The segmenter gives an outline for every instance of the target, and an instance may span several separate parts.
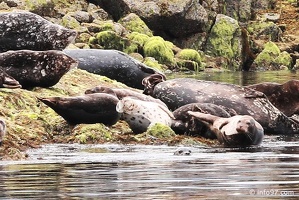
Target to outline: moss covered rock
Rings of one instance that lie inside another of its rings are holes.
[[[202,64],[202,60],[200,55],[199,52],[193,49],[183,49],[177,54],[176,55],[177,58],[181,60],[177,62],[179,62],[182,68],[183,67],[199,72],[198,71],[205,69],[204,68]],[[191,64],[192,67],[188,66]],[[192,62],[189,62],[190,61]]]
[[[145,132],[148,134],[155,137],[160,138],[168,138],[172,137],[176,135],[175,133],[170,127],[160,123],[156,123],[156,124],[148,128],[149,129]]]
[[[156,36],[152,36],[154,37],[150,37],[144,45],[144,53],[145,57],[153,57],[161,63],[164,64],[169,65],[173,65],[174,63],[174,54],[170,46],[170,43],[166,43],[166,42],[162,37]]]

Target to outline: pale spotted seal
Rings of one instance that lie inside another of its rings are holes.
[[[264,131],[261,125],[252,117],[248,115],[238,115],[228,118],[224,118],[209,114],[202,113],[198,112],[188,111],[188,114],[198,119],[210,124],[210,129],[215,132],[218,140],[226,146],[242,146],[258,145],[262,142],[264,135]]]
[[[65,49],[64,52],[68,55],[75,59],[79,61],[78,68],[85,70],[89,72],[105,76],[111,79],[114,79],[127,85],[131,87],[140,89],[144,89],[142,82],[143,78],[155,73],[160,74],[162,73],[152,68],[147,66],[128,55],[122,52],[115,50],[91,49]]]
[[[0,119],[0,145],[2,145],[2,142],[4,137],[6,133],[6,125],[4,120],[2,119]]]
[[[184,105],[191,103],[211,103],[234,109],[238,115],[249,115],[262,125],[266,133],[273,134],[290,134],[299,133],[299,123],[296,121],[288,117],[271,103],[268,99],[265,94],[247,87],[243,87],[231,84],[212,81],[207,81],[190,78],[180,78],[164,81],[162,76],[159,82],[159,78],[156,74],[153,79],[154,81],[154,86],[151,81],[151,77],[145,78],[143,82],[146,88],[144,92],[163,101],[171,111]]]
[[[66,97],[59,97],[41,98],[37,98],[42,102],[54,110],[58,114],[64,118],[69,124],[77,124],[84,123],[88,124],[97,123],[102,123],[106,125],[112,125],[116,123],[120,118],[120,114],[116,110],[116,106],[119,100],[115,96],[103,93],[96,93],[94,94],[88,94],[80,96]]]
[[[40,51],[45,50],[62,50],[74,40],[77,34],[74,30],[67,29],[59,25],[53,23],[45,19],[40,16],[30,12],[22,11],[18,11],[14,12],[0,12],[0,52],[4,52],[10,50],[21,50],[25,49],[30,50],[36,50]]]
[[[8,74],[19,82],[22,86],[22,88],[30,88],[38,86],[41,87],[49,87],[55,85],[59,81],[62,76],[72,68],[77,67],[77,61],[76,61],[61,51],[54,50],[42,51],[20,50],[16,51],[8,51],[0,54],[0,68]]]
[[[172,120],[173,119],[174,119],[173,115],[168,109],[168,108],[157,103],[153,102],[149,102],[136,99],[129,97],[125,97],[121,100],[120,100],[116,107],[117,111],[122,114],[121,120],[122,119],[127,122],[134,133],[141,133],[146,131],[148,127],[154,125],[155,123],[159,123],[171,126]]]
[[[12,77],[10,76],[6,73],[0,68],[0,87],[13,89],[17,88],[21,88],[21,86],[18,81],[17,81]]]
[[[191,149],[187,147],[179,147],[175,150],[174,155],[183,156],[190,156],[191,154]]]

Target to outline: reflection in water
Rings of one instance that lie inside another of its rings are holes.
[[[48,145],[40,149],[29,151],[30,161],[2,162],[0,176],[0,199],[7,199],[11,198],[16,199],[26,197],[31,199],[50,198],[73,199],[89,198],[102,199],[196,199],[200,198],[211,199],[218,197],[237,198],[248,197],[258,199],[265,197],[273,199],[288,195],[288,199],[299,199],[299,136],[294,136],[290,142],[287,137],[273,136],[266,136],[265,141],[262,146],[258,148],[238,149],[220,148],[199,146],[191,148],[192,152],[191,156],[173,156],[176,147],[160,146],[132,146],[110,145]]]
[[[173,156],[176,147],[162,146],[135,146],[109,145],[82,145],[74,144],[64,145],[60,144],[48,145],[42,148],[29,151],[30,160],[24,161],[0,161],[0,199],[93,199],[215,199],[219,197],[223,199],[239,199],[243,198],[258,199],[264,198],[273,199],[299,199],[299,135],[294,136],[266,136],[262,146],[257,148],[236,149],[200,146],[191,148],[192,152],[191,156]],[[287,80],[297,78],[297,74],[286,71],[274,72],[200,73],[196,76],[190,75],[199,79],[228,82],[241,85],[245,85],[267,81],[283,83]],[[175,73],[172,77],[183,77]]]

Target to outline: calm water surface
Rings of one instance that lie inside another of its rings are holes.
[[[25,161],[0,161],[0,199],[144,199],[249,199],[299,199],[299,134],[291,136],[266,136],[261,147],[242,149],[237,149],[203,146],[190,147],[192,152],[190,156],[177,156],[173,154],[177,147],[165,146],[133,146],[112,144],[98,145],[58,144],[46,145],[41,148],[28,151],[29,159]],[[207,80],[214,80],[228,82],[243,85],[266,81],[284,82],[290,79],[297,79],[298,74],[288,72],[256,73],[222,73],[198,74],[196,78]],[[176,74],[172,77],[181,77],[187,75]]]

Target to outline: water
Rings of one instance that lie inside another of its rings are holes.
[[[177,147],[171,146],[145,146],[137,145],[133,146],[112,144],[98,145],[58,144],[46,145],[39,149],[32,149],[28,151],[29,159],[25,161],[0,161],[0,199],[117,199],[219,199],[265,199],[299,199],[299,135],[291,136],[266,136],[261,146],[255,148],[237,149],[203,146],[197,146],[190,148],[192,152],[190,156],[177,156],[173,154]],[[245,85],[265,81],[283,82],[290,79],[296,79],[297,73],[279,72],[267,72],[259,74],[251,73],[227,73],[201,74],[195,77],[202,79],[222,81]],[[176,73],[175,77],[183,76]]]

